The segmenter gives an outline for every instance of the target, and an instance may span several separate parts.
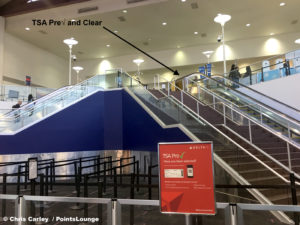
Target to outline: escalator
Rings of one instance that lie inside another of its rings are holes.
[[[137,83],[124,89],[138,101],[141,101],[144,106],[151,110],[153,114],[169,125],[182,124],[192,135],[194,141],[213,141],[214,155],[215,162],[233,177],[238,183],[246,185],[266,183],[267,184],[271,184],[275,182],[277,184],[285,184],[284,178],[288,178],[288,173],[284,173],[284,175],[279,175],[278,171],[274,171],[266,164],[263,161],[264,156],[256,153],[254,149],[249,149],[245,148],[238,143],[238,141],[234,140],[223,132],[223,131],[206,120],[200,115],[196,115],[189,107],[182,103],[173,95],[163,96],[155,90],[148,90],[140,84]],[[291,204],[291,200],[286,190],[275,190],[263,189],[259,190],[255,189],[249,189],[249,191],[259,202],[267,204],[272,204],[271,199],[276,196],[282,204]],[[279,220],[286,223],[291,220],[284,214],[276,211],[275,215]],[[212,120],[215,119],[216,124],[221,122],[218,118],[214,118],[213,110],[208,107],[205,113],[210,114]],[[278,167],[278,170],[284,171],[283,169]],[[284,196],[284,198],[278,197],[279,196]],[[279,201],[274,201],[275,204]]]
[[[206,104],[211,104],[211,100],[204,95],[197,96],[191,91],[200,86],[201,92],[213,92],[215,96],[219,97],[222,101],[227,103],[228,105],[232,105],[235,109],[253,119],[263,125],[271,129],[284,137],[288,138],[292,142],[300,146],[300,122],[296,119],[273,108],[260,101],[260,99],[256,99],[242,92],[239,88],[243,88],[250,92],[255,92],[256,96],[262,99],[264,98],[270,101],[274,101],[286,108],[289,108],[290,112],[295,112],[293,113],[300,116],[299,110],[293,108],[283,103],[262,94],[244,85],[230,80],[225,77],[219,76],[212,78],[202,74],[200,75],[206,77],[197,81],[186,78],[177,80],[175,84],[185,84],[183,90],[199,98]]]

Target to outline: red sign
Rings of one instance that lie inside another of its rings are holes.
[[[160,197],[160,204],[161,212],[166,213],[180,213],[195,214],[216,215],[216,208],[214,188],[214,178],[213,161],[212,142],[194,143],[160,143],[158,152],[159,156]]]

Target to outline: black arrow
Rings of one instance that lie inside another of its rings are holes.
[[[150,55],[136,46],[131,43],[115,33],[106,27],[104,25],[103,28],[104,29],[117,37],[131,46],[144,54],[155,61],[169,70],[173,72],[173,75],[179,75],[179,73],[176,69],[175,71],[161,62]]]

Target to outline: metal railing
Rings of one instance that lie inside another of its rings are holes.
[[[238,115],[242,118],[248,120],[249,134],[249,138],[248,140],[236,133],[240,137],[247,141],[250,144],[257,150],[265,156],[267,157],[279,166],[285,170],[290,173],[296,173],[296,177],[300,178],[298,174],[292,170],[292,167],[290,151],[290,144],[299,149],[299,144],[292,141],[287,138],[283,135],[281,135],[258,122],[249,116],[244,114],[239,110],[234,108],[232,103],[228,101],[228,100],[216,95],[211,91],[202,87],[199,85],[197,85],[198,90],[201,90],[212,97],[212,104],[207,105],[208,106],[214,109],[223,116],[224,120],[224,125],[226,128],[226,120],[228,119],[236,123],[234,116]],[[283,164],[276,159],[265,152],[255,145],[252,140],[251,123],[258,125],[263,128],[267,130],[287,143],[287,149],[288,167]],[[200,101],[200,92],[198,92],[196,97],[185,91],[180,88],[174,84],[167,81],[165,82],[160,82],[155,86],[159,88],[161,83],[167,83],[166,88],[167,86],[166,92],[161,91],[164,95],[173,97],[174,100],[179,102],[179,104],[183,105],[191,111],[198,117],[200,117],[200,114],[198,104],[206,105]],[[259,162],[271,171],[277,176],[281,178],[285,182],[290,182],[269,166],[245,149],[241,148],[242,149],[253,158]],[[184,103],[184,94],[192,97],[197,103],[197,112],[196,112]],[[180,100],[172,96],[171,90],[173,87],[176,92],[177,89],[180,93]],[[213,128],[214,126],[207,121],[205,122],[209,123]],[[221,107],[216,107],[221,104]],[[155,79],[159,81],[159,78]],[[205,119],[201,117],[202,120]]]
[[[105,205],[107,210],[106,213],[106,225],[122,225],[122,211],[124,211],[124,206],[146,206],[159,207],[159,200],[129,199],[92,198],[61,197],[51,196],[34,196],[26,195],[22,196],[14,195],[0,195],[0,200],[7,200],[14,201],[15,208],[15,212],[13,215],[2,218],[6,221],[15,221],[15,225],[25,225],[29,217],[38,217],[35,215],[29,215],[34,211],[31,211],[31,207],[36,207],[32,202],[40,202],[39,208],[44,207],[44,204],[48,202],[59,204],[64,203],[80,203],[85,205],[92,204],[98,205],[97,214],[92,216],[98,223],[96,224],[104,224],[102,220],[103,216],[103,211],[101,205]],[[241,203],[233,204],[229,203],[217,202],[216,206],[219,211],[224,210],[223,224],[228,225],[245,225],[244,211],[263,211],[267,212],[274,211],[278,211],[298,213],[300,212],[300,206],[282,205],[245,204]],[[136,215],[133,208],[129,209],[130,219],[130,224],[135,224],[135,218],[141,215]],[[185,225],[192,225],[192,217],[197,215],[188,214],[184,214],[185,218]],[[81,215],[77,214],[76,218],[80,221],[81,220],[92,218],[87,215]],[[39,219],[47,218],[51,215],[43,215]],[[57,218],[51,214],[52,221],[55,222]],[[259,221],[260,224],[265,224],[267,221]],[[176,214],[170,214],[171,216]]]

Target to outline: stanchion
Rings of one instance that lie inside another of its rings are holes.
[[[84,197],[87,198],[88,196],[88,176],[86,173],[84,176]],[[88,203],[84,203],[84,218],[88,218]]]
[[[5,172],[3,175],[3,181],[2,194],[7,194],[7,175]],[[2,218],[6,217],[6,199],[3,199],[2,202]]]
[[[77,169],[77,162],[75,161],[73,165],[74,165],[74,176],[75,176],[74,178],[75,190],[71,193],[76,194],[77,192],[77,180],[78,176]]]
[[[100,156],[98,156],[97,159],[97,180],[99,183],[100,179]]]
[[[44,174],[40,174],[40,196],[44,196]],[[44,218],[44,202],[39,202],[40,213],[40,217],[43,218]],[[40,221],[35,222],[36,225],[44,224],[44,222]]]
[[[79,197],[80,197],[80,190],[81,192],[80,188],[81,190],[80,184],[81,186],[81,178],[80,180],[81,174],[81,167],[78,168],[78,173],[76,177],[75,176],[76,186],[76,196]],[[74,210],[78,210],[82,209],[82,205],[81,207],[79,203],[75,203],[77,204],[73,206],[70,208]]]
[[[151,200],[152,198],[152,185],[151,187],[152,183],[152,170],[150,165],[148,168],[148,199]]]
[[[137,188],[136,189],[138,193],[139,191],[139,160],[138,159],[136,163],[137,167],[137,170],[136,168],[137,173],[136,178],[137,184]]]
[[[45,196],[48,196],[49,194],[49,166],[47,166],[46,169],[45,186]]]
[[[119,171],[120,181],[120,185],[122,185],[122,164],[123,158],[120,158],[120,167]]]
[[[53,190],[53,180],[54,175],[53,171],[54,173],[53,165],[54,165],[52,161],[50,164],[50,188],[49,192],[51,193],[55,192]]]
[[[53,176],[52,183],[52,187],[51,191],[54,192],[55,192],[53,189],[53,185],[55,184],[56,180],[56,175],[55,177],[56,173],[55,160],[53,157],[52,162],[52,167],[53,173],[52,171]]]
[[[144,156],[144,182],[146,179],[146,170],[147,158],[148,157]]]
[[[24,182],[24,187],[23,191],[26,191],[27,190],[28,176],[28,162],[25,163],[25,167]]]
[[[297,196],[296,189],[295,180],[295,176],[292,172],[290,175],[291,194],[292,196],[292,204],[294,205],[298,205]],[[293,215],[295,224],[299,224],[299,218],[298,213],[294,212]]]
[[[117,172],[116,168],[112,169],[114,170],[114,198],[117,198]]]
[[[17,184],[17,190],[16,191],[17,195],[20,195],[20,190],[21,176],[21,165],[19,165],[18,168]]]
[[[102,204],[98,204],[98,216],[99,222],[98,220],[98,225],[102,225],[103,224],[102,211]],[[103,182],[98,182],[98,198],[102,198],[103,196]]]
[[[109,167],[110,170],[110,178],[112,179],[113,174],[112,173],[112,156],[110,156],[109,160],[110,158],[110,164],[109,162],[110,168]]]
[[[103,191],[105,195],[106,191],[106,182],[107,176],[106,178],[107,173],[106,168],[107,168],[106,164],[107,166],[106,160],[103,165],[103,169],[104,173],[103,178]]]
[[[35,215],[35,205],[33,201],[30,201],[30,213],[31,217],[33,217],[34,219]],[[35,195],[36,194],[35,191],[35,181],[33,178],[31,181],[31,195]],[[36,224],[32,221],[32,222],[29,223],[32,225]]]
[[[130,194],[130,199],[134,199],[135,195],[134,197],[134,186],[135,174],[133,173],[131,173],[131,179]],[[130,205],[130,225],[133,225],[134,223],[134,206],[132,205]]]

